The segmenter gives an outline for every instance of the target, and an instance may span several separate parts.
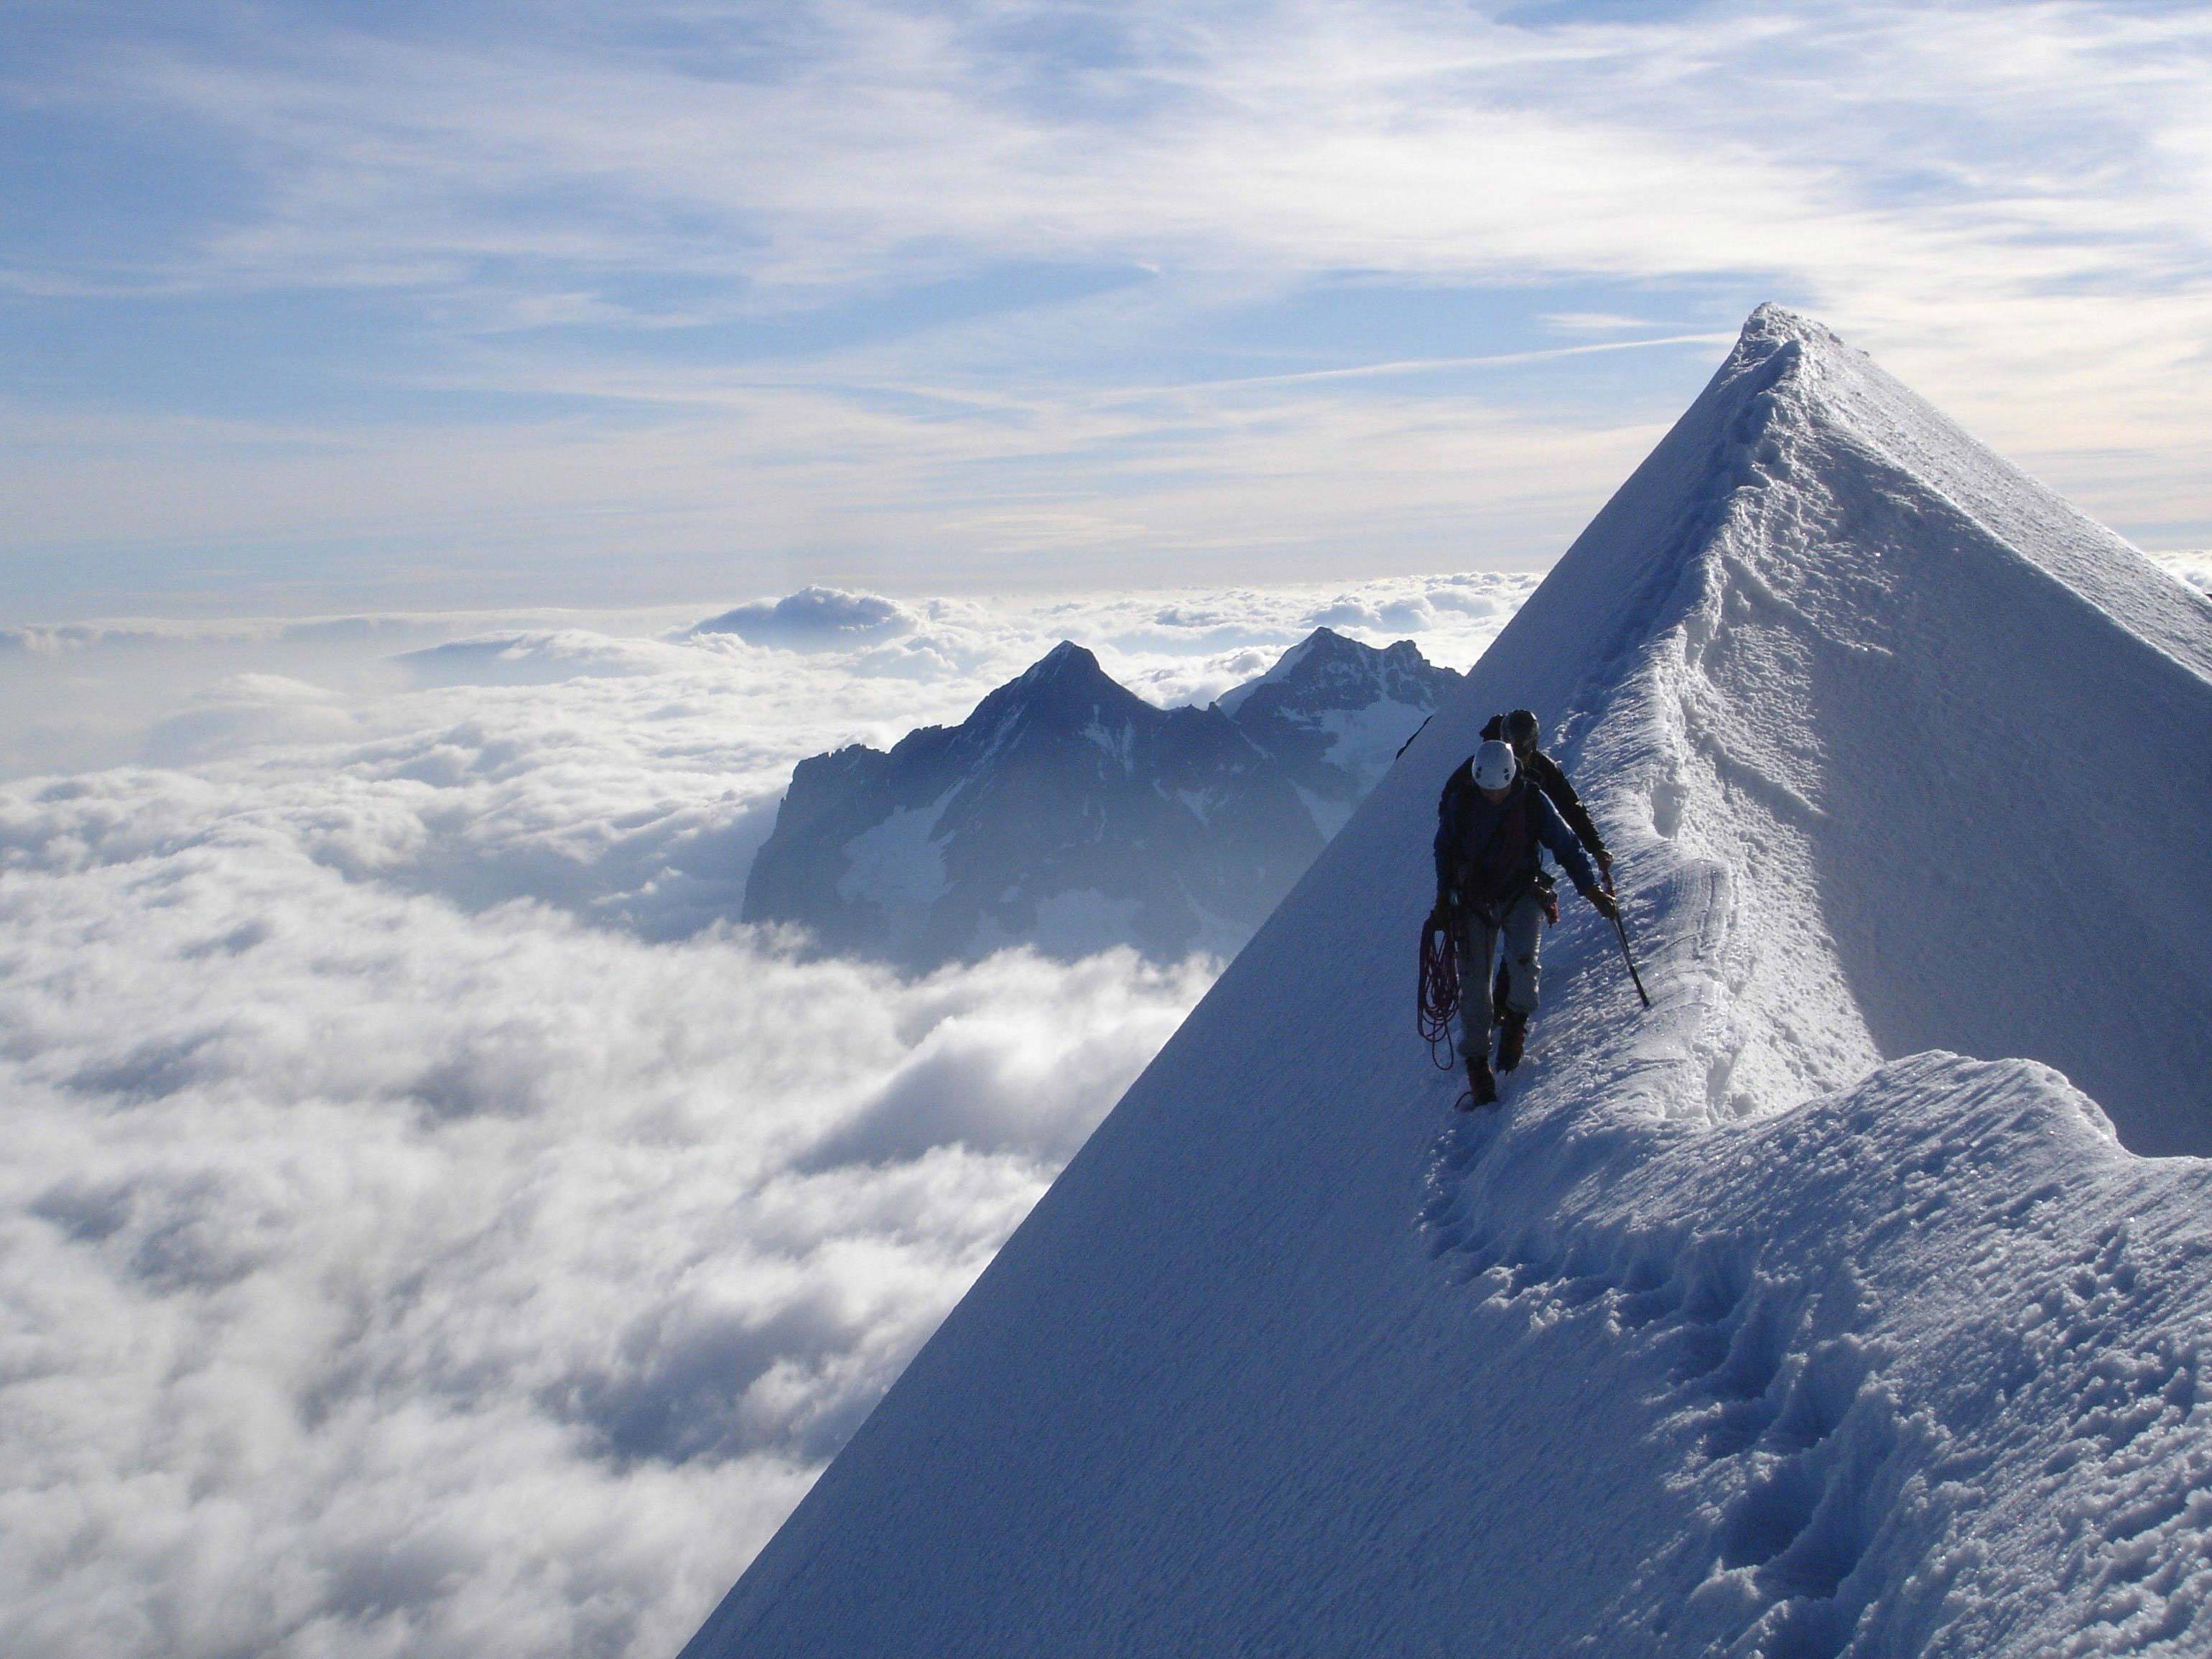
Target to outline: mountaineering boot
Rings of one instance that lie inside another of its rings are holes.
[[[1522,1059],[1529,1015],[1509,1009],[1503,1016],[1496,1065],[1498,1073],[1510,1073],[1516,1068]]]
[[[1495,1078],[1486,1060],[1479,1056],[1470,1056],[1468,1061],[1469,1088],[1458,1103],[1461,1110],[1472,1110],[1480,1106],[1494,1104],[1498,1098]]]

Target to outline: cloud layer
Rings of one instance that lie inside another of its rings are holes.
[[[2212,596],[2212,551],[2178,551],[2152,556],[2155,561],[2185,584]]]
[[[95,728],[10,729],[17,750],[135,746],[140,763],[0,785],[0,1092],[10,1112],[0,1191],[0,1647],[21,1655],[665,1656],[678,1644],[1212,979],[1208,962],[1158,971],[1119,952],[1065,966],[1013,955],[914,982],[841,961],[800,961],[774,935],[730,926],[746,856],[791,757],[846,732],[885,738],[918,713],[952,714],[1064,634],[1087,639],[1162,701],[1218,691],[1327,614],[1465,662],[1508,617],[1528,581],[1475,574],[1338,588],[915,604],[909,631],[840,651],[796,651],[602,617],[312,627],[306,647],[284,627],[99,628],[14,643],[7,672],[67,677],[101,713]]]
[[[798,965],[743,934],[653,947],[520,903],[477,916],[346,878],[275,828],[201,817],[193,792],[142,777],[89,792],[57,791],[7,814],[7,842],[27,858],[0,897],[14,957],[0,1012],[17,1052],[6,1066],[12,1145],[4,1175],[9,1492],[0,1498],[0,1620],[11,1653],[665,1653],[773,1526],[1208,980],[1202,966],[1161,975],[1110,956],[1066,970],[1016,957],[945,981],[905,985],[839,963]],[[123,818],[172,820],[153,854]]]

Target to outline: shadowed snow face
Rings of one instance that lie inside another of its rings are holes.
[[[846,738],[890,738],[918,719],[951,719],[1063,634],[1097,639],[1113,669],[1161,702],[1207,696],[1263,668],[1322,611],[1363,611],[1448,661],[1468,662],[1519,602],[1528,579],[1473,577],[1321,590],[909,607],[914,629],[846,650],[794,653],[655,617],[645,638],[542,617],[494,629],[416,617],[386,629],[17,636],[0,670],[23,688],[0,739],[14,765],[126,756],[149,764],[0,786],[0,1079],[10,1124],[0,1189],[0,1647],[11,1654],[667,1654],[744,1565],[1211,980],[1212,963],[1150,970],[1123,952],[1062,966],[1014,954],[915,982],[837,960],[804,963],[729,921],[792,759]]]

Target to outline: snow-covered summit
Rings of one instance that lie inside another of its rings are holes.
[[[1233,716],[1256,693],[1267,688],[1295,689],[1310,696],[1319,688],[1356,684],[1383,694],[1429,689],[1443,675],[1455,684],[1459,677],[1428,663],[1411,641],[1400,641],[1383,647],[1369,647],[1322,625],[1286,651],[1267,672],[1230,690],[1215,701],[1215,707]]]
[[[1462,678],[1452,670],[1430,664],[1410,640],[1375,648],[1322,626],[1289,649],[1266,673],[1225,693],[1215,703],[1260,750],[1291,777],[1325,836],[1334,834],[1389,768],[1399,750],[1430,714],[1456,695]]]
[[[2212,1151],[2212,607],[1984,448],[1817,324],[1762,307],[1707,389],[1617,494],[1088,1144],[696,1638],[690,1654],[1220,1652],[1840,1656],[2201,1653],[2212,1641],[2212,1429],[2200,1364],[2212,1326],[2212,1164],[2130,1153]],[[1608,930],[1577,906],[1548,939],[1544,1012],[1502,1114],[1459,1119],[1410,1025],[1436,789],[1492,708],[1537,708],[1612,844],[1655,1009],[1637,1009]]]
[[[2136,550],[1997,457],[1821,325],[1770,305],[1755,312],[1716,380],[1571,549],[1474,677],[1522,684],[1562,723],[1604,817],[1643,817],[1688,880],[1710,883],[1729,948],[1698,953],[1685,988],[1704,980],[1688,1042],[1707,1087],[1669,1093],[1666,1109],[1729,1115],[1782,1105],[1853,1078],[1876,1057],[1936,1047],[2046,1060],[2095,1095],[2139,1152],[2212,1151],[2212,1022],[2170,1018],[2176,996],[2212,984],[2212,871],[2189,830],[2212,791],[2207,690],[2212,684],[2212,605],[2169,580]]]

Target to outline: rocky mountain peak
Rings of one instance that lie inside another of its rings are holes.
[[[1426,664],[1409,641],[1382,653],[1322,629],[1285,653],[1260,696],[1234,717],[1220,708],[1161,710],[1113,680],[1090,650],[1066,641],[986,697],[959,726],[913,732],[887,755],[860,748],[803,762],[747,886],[746,919],[802,923],[832,946],[925,966],[1018,942],[1070,954],[1127,943],[1166,959],[1194,949],[1235,950],[1343,822],[1408,735],[1459,677]]]
[[[1003,718],[1011,714],[1061,715],[1085,722],[1103,710],[1120,715],[1159,713],[1108,675],[1091,650],[1064,640],[1017,678],[988,695],[971,719]]]

